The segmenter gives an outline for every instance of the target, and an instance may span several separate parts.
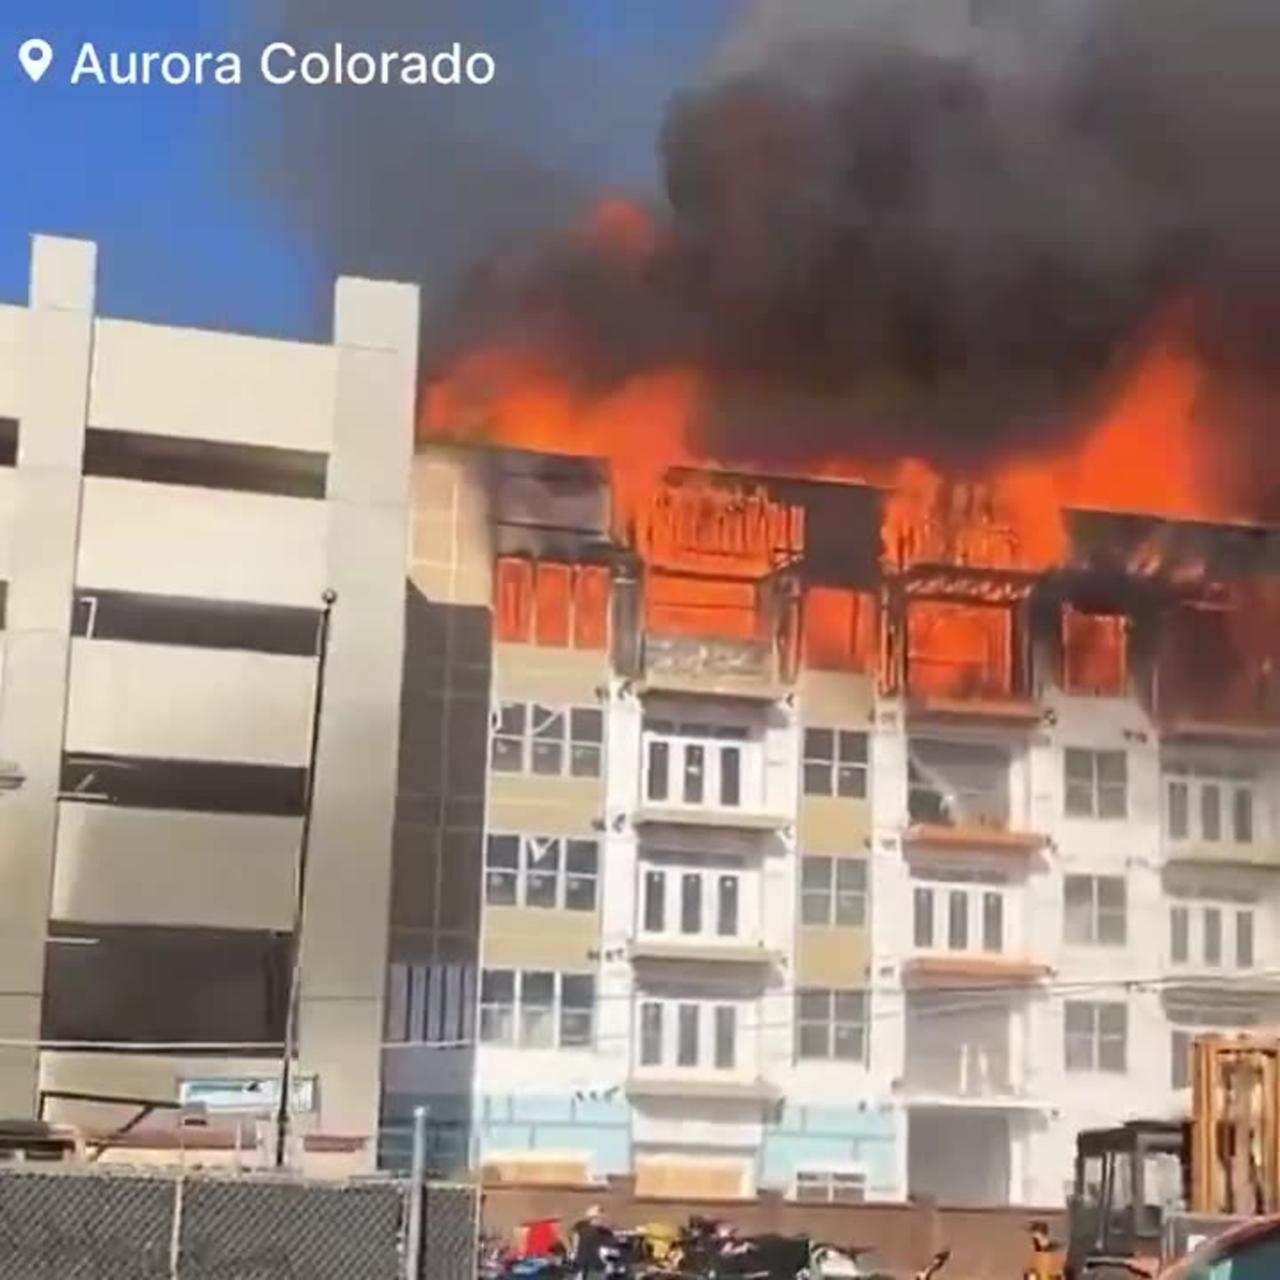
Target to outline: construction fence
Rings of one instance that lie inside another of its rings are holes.
[[[416,1268],[407,1258],[408,1223],[414,1201],[408,1180],[385,1178],[319,1182],[284,1174],[131,1171],[66,1165],[45,1170],[24,1164],[0,1169],[0,1280],[284,1280],[406,1280],[475,1280],[479,1202],[473,1187],[429,1182],[423,1187],[421,1257]]]

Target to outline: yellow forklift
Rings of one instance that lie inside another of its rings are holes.
[[[1115,1280],[1151,1276],[1204,1240],[1247,1218],[1280,1212],[1280,1037],[1255,1034],[1198,1036],[1193,1047],[1193,1110],[1189,1120],[1138,1120],[1110,1128],[1084,1131],[1077,1136],[1074,1183],[1065,1246],[1051,1238],[1041,1223],[1033,1224],[1031,1256],[1025,1275],[1033,1280]]]

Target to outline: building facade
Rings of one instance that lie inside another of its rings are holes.
[[[335,592],[316,768],[301,950],[299,1130],[331,1139],[319,1163],[370,1169],[375,1162],[386,937],[405,610],[404,565],[417,356],[417,289],[350,278],[336,284],[333,343],[310,345],[102,318],[95,310],[96,247],[86,242],[35,237],[28,306],[0,306],[0,566],[5,585],[0,750],[23,779],[0,803],[0,942],[5,980],[0,1009],[0,1114],[65,1119],[108,1133],[138,1116],[128,1098],[161,1103],[148,1130],[173,1129],[172,1103],[190,1101],[246,1119],[235,1141],[255,1144],[253,1116],[270,1113],[288,996],[298,854],[310,748],[322,593]]]
[[[432,446],[418,457],[415,476],[414,588],[437,610],[425,696],[444,713],[413,839],[398,842],[397,876],[426,892],[394,896],[384,1089],[391,1128],[416,1100],[430,1105],[440,1161],[481,1165],[491,1178],[569,1182],[627,1175],[640,1193],[731,1198],[769,1187],[803,1199],[933,1195],[955,1203],[1060,1203],[1078,1129],[1128,1117],[1176,1114],[1188,1105],[1187,1044],[1198,1030],[1264,1023],[1275,1015],[1275,915],[1280,903],[1274,633],[1253,590],[1280,566],[1273,536],[1066,512],[1070,549],[1057,564],[1028,563],[996,513],[927,515],[893,548],[894,498],[862,486],[674,474],[634,511],[616,510],[606,468],[578,459]],[[437,852],[429,876],[415,870],[427,831]]]

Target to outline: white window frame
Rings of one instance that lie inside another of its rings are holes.
[[[752,1065],[750,1061],[747,1018],[748,1005],[742,1001],[695,997],[642,995],[636,999],[634,1019],[634,1054],[633,1071],[641,1074],[740,1077],[748,1073]],[[682,1010],[695,1010],[695,1060],[689,1064],[680,1062],[682,1046]],[[648,1043],[645,1031],[646,1009],[655,1007],[660,1011],[657,1061],[645,1061],[645,1049]],[[718,1059],[718,1026],[727,1011],[733,1022],[732,1062],[721,1066]]]
[[[485,841],[484,902],[486,907],[516,907],[533,910],[561,910],[590,914],[598,912],[601,898],[601,849],[599,840],[591,837],[534,835],[492,831]],[[530,879],[544,880],[554,876],[554,902],[530,901]],[[516,842],[516,865],[515,869],[494,860],[499,848],[506,849],[512,840]],[[595,849],[593,870],[569,869],[571,853],[576,864],[589,847]],[[588,885],[592,886],[590,906],[576,905],[571,899],[571,889]],[[512,884],[514,889],[512,902],[493,891],[496,883]],[[535,860],[554,853],[555,861],[554,873],[540,868]]]
[[[807,987],[797,989],[795,996],[795,1018],[794,1057],[797,1062],[867,1063],[869,1059],[871,1031],[870,995],[866,990],[846,990]],[[805,1031],[821,1028],[826,1040],[825,1052],[807,1052],[805,1045]],[[837,1052],[842,1044],[847,1044],[851,1038],[856,1041],[857,1053]],[[821,1000],[825,1000],[825,1012],[820,1016],[814,1015],[811,1008]],[[842,1000],[848,1003],[849,1008],[841,1009]]]
[[[1121,949],[1128,945],[1128,927],[1129,899],[1127,878],[1123,876],[1069,873],[1063,877],[1063,941],[1066,946],[1114,949]],[[1089,911],[1086,918],[1087,926],[1082,935],[1073,936],[1072,929],[1073,918],[1068,907],[1068,887],[1073,882],[1088,882],[1090,895]],[[1104,882],[1121,884],[1122,900],[1119,908],[1109,904],[1104,907],[1102,903],[1102,886]],[[1121,921],[1120,938],[1104,937],[1103,921],[1116,919]]]
[[[1076,747],[1065,747],[1063,753],[1063,800],[1065,816],[1070,819],[1086,819],[1106,821],[1126,821],[1128,817],[1129,765],[1127,752],[1122,749],[1100,749]],[[1119,782],[1112,778],[1103,779],[1104,763],[1113,766],[1117,761],[1121,764]]]
[[[484,969],[480,975],[478,1037],[481,1046],[538,1050],[590,1052],[595,1048],[596,1010],[599,998],[598,982],[595,973],[575,973],[546,970],[494,969]],[[549,1012],[550,1043],[530,1043],[528,1015],[533,1008]],[[552,1003],[532,1005],[527,999],[525,992],[531,978],[548,976],[552,977]],[[489,979],[508,974],[512,979],[512,1001],[494,1000],[486,990]],[[589,1003],[565,1004],[565,987],[574,980],[591,984]],[[566,1014],[581,1014],[587,1014],[587,1035],[571,1036],[566,1034]],[[496,1036],[491,1033],[492,1010],[508,1010],[508,1035]]]
[[[1257,773],[1248,769],[1235,769],[1198,761],[1167,761],[1162,768],[1162,815],[1165,838],[1172,846],[1201,845],[1221,845],[1247,847],[1263,842],[1267,837],[1260,829],[1262,790]],[[1217,831],[1208,830],[1205,820],[1210,810],[1207,802],[1210,794],[1217,797]],[[1248,822],[1241,824],[1237,808],[1238,792],[1248,796]],[[1175,822],[1174,794],[1180,791],[1183,797],[1185,823]]]
[[[867,730],[836,726],[811,725],[804,728],[802,738],[801,792],[806,796],[865,800],[869,794],[870,736]],[[822,740],[829,734],[829,742]]]
[[[731,812],[764,810],[764,761],[763,742],[742,725],[674,721],[659,717],[645,717],[642,735],[641,804],[657,808]],[[738,782],[736,802],[723,791],[726,781],[726,756],[737,753]],[[686,778],[701,775],[701,798],[687,798]],[[665,747],[665,772],[657,774],[659,754],[654,747]],[[694,769],[695,753],[700,753],[701,767]]]
[[[1184,897],[1178,896],[1169,900],[1168,962],[1172,968],[1212,973],[1246,973],[1258,969],[1259,914],[1257,901],[1239,899]],[[1241,962],[1241,916],[1249,918],[1250,955],[1247,963]],[[1218,957],[1213,960],[1208,944],[1211,918],[1215,915],[1218,922]],[[1186,953],[1180,957],[1176,945],[1179,918],[1185,923]]]
[[[795,1203],[864,1204],[869,1195],[870,1181],[868,1169],[860,1165],[836,1166],[805,1166],[794,1168],[790,1199]],[[805,1194],[806,1188],[820,1194]],[[839,1194],[842,1189],[849,1194]]]
[[[1127,1003],[1122,1001],[1065,1000],[1063,1007],[1063,1056],[1064,1072],[1069,1075],[1100,1074],[1112,1076],[1127,1074],[1129,1062],[1128,1050],[1131,1027],[1131,1020]],[[1105,1043],[1121,1042],[1121,1061],[1119,1065],[1103,1065]],[[1072,1065],[1071,1045],[1087,1039],[1088,1049],[1086,1065]],[[1070,1013],[1072,1009],[1084,1012],[1091,1025],[1086,1032],[1072,1031]],[[1117,1010],[1121,1011],[1122,1030],[1118,1036],[1113,1030],[1105,1030],[1103,1024]]]
[[[563,705],[515,700],[503,700],[498,703],[493,716],[488,766],[494,774],[546,777],[602,778],[605,734],[604,713],[601,707],[582,704]],[[539,753],[538,748],[545,745],[554,747],[558,756],[556,768],[545,768],[547,756]]]
[[[800,921],[802,925],[850,928],[866,928],[869,920],[869,866],[866,858],[819,855],[803,855],[800,866]]]
[[[1018,948],[1012,934],[1014,896],[1010,882],[993,874],[955,872],[950,875],[911,876],[912,900],[911,937],[913,949],[920,954],[994,956],[1011,954]],[[1000,946],[994,949],[987,946],[986,926],[988,898],[999,902]],[[965,937],[962,945],[954,945],[951,928],[952,898],[965,902]],[[928,941],[921,940],[921,927],[924,922],[920,908],[926,895],[932,903]]]
[[[635,930],[637,937],[675,941],[703,941],[727,944],[754,940],[758,935],[758,896],[760,889],[758,872],[739,863],[718,865],[714,863],[696,865],[673,861],[639,863]],[[684,928],[684,880],[697,877],[700,885],[699,928],[689,931]],[[736,887],[736,927],[730,932],[722,931],[721,906],[721,880],[732,880]],[[662,916],[660,929],[650,928],[648,920],[650,875],[662,877]]]

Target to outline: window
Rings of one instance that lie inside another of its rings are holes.
[[[468,965],[393,962],[388,965],[384,1021],[384,1039],[387,1043],[464,1044],[474,1038],[474,1012],[476,1005],[476,970]]]
[[[733,937],[738,934],[739,914],[739,878],[735,875],[720,875],[717,882],[717,935],[724,937]]]
[[[744,894],[754,894],[753,885],[744,885],[739,860],[726,856],[707,856],[698,866],[641,867],[641,897],[638,920],[639,931],[648,934],[676,934],[683,938],[733,939],[741,936],[744,910],[754,904],[754,897],[744,898]]]
[[[503,556],[497,562],[494,594],[495,634],[498,641],[584,649],[603,649],[607,646],[611,575],[607,567],[596,565],[576,565]]]
[[[865,798],[867,794],[868,736],[867,732],[830,729],[806,729],[804,733],[803,790],[807,796],[837,796],[847,798]]]
[[[863,926],[866,922],[867,890],[867,872],[865,860],[853,858],[804,857],[801,866],[801,918],[803,923],[818,925]]]
[[[1127,895],[1125,879],[1118,877],[1067,875],[1064,879],[1064,938],[1069,945],[1124,946],[1127,938]]]
[[[715,1067],[720,1070],[731,1070],[735,1068],[736,1052],[736,1008],[731,1005],[720,1005],[714,1009],[714,1057]]]
[[[1121,1003],[1101,1003],[1068,1001],[1064,1003],[1065,1052],[1065,1068],[1069,1072],[1125,1073],[1127,1058],[1127,1006]]]
[[[1193,1034],[1184,1030],[1174,1030],[1171,1034],[1171,1086],[1175,1091],[1190,1087],[1192,1076]]]
[[[822,1171],[796,1170],[794,1199],[800,1202],[811,1203],[855,1204],[865,1202],[867,1190],[867,1174],[861,1171]]]
[[[574,974],[545,971],[517,971],[505,970],[484,970],[481,979],[480,1017],[480,1038],[483,1043],[525,1048],[589,1048],[594,1040],[595,976],[590,974]]]
[[[663,1061],[663,1007],[661,1003],[650,1001],[642,1004],[640,1024],[640,1066],[657,1066]]]
[[[957,871],[948,876],[936,870],[927,882],[917,881],[913,893],[913,944],[919,950],[961,952],[979,951],[998,953],[1005,949],[1005,902],[1006,890],[993,875]]]
[[[920,824],[965,827],[1007,828],[1010,817],[1010,752],[1005,748],[974,742],[956,742],[913,737],[908,744],[908,803],[910,821]]]
[[[697,1004],[680,1004],[678,1008],[677,1025],[677,1065],[684,1067],[697,1066],[699,1058],[699,1032],[700,1010]]]
[[[759,767],[761,744],[751,741],[747,730],[742,726],[685,723],[649,718],[645,722],[643,794],[649,802],[734,809],[759,804],[763,774]]]
[[[487,905],[591,912],[596,909],[598,896],[599,854],[598,842],[590,839],[496,834],[487,838],[485,864],[485,900]]]
[[[696,934],[702,932],[702,875],[698,873],[685,873],[681,878],[681,932],[685,934]]]
[[[1250,770],[1228,768],[1210,761],[1181,761],[1165,763],[1165,813],[1167,838],[1172,842],[1192,841],[1249,845],[1255,842],[1255,807],[1254,778]]]
[[[1253,906],[1228,899],[1223,888],[1218,888],[1214,900],[1188,900],[1175,903],[1170,909],[1170,962],[1176,966],[1188,966],[1213,970],[1231,968],[1245,970],[1254,967],[1255,921]]]
[[[644,877],[643,928],[646,932],[661,933],[665,931],[666,874],[659,870],[647,870]]]
[[[809,1060],[831,1059],[862,1062],[866,1059],[868,1035],[867,1002],[866,992],[805,989],[797,992],[797,1057]]]
[[[1127,816],[1127,757],[1124,751],[1097,751],[1068,747],[1064,753],[1064,778],[1065,812],[1069,816],[1109,819],[1121,819]]]
[[[602,769],[603,713],[598,707],[554,707],[541,704],[505,701],[499,704],[491,742],[490,761],[493,771],[505,773],[528,773],[539,776],[599,777]]]
[[[654,999],[642,1001],[639,1007],[637,1065],[643,1068],[672,1068],[686,1070],[733,1072],[741,1067],[737,1034],[740,1023],[740,1010],[736,1004],[688,999]]]

